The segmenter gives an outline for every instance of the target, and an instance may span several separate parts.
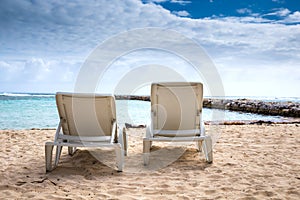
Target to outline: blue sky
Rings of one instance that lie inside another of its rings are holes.
[[[35,1],[1,0],[0,8],[0,92],[43,92],[72,91],[79,71],[85,59],[98,44],[122,32],[138,28],[157,27],[175,30],[201,45],[213,61],[220,74],[225,90],[225,94],[229,96],[253,96],[300,97],[299,87],[300,83],[300,1],[294,0],[200,0],[196,1],[184,0],[120,0],[54,1]],[[145,65],[155,58],[159,63],[172,65],[176,68],[186,64],[177,59],[167,58],[165,54],[158,55],[156,51],[154,54],[149,53],[125,56],[114,63],[115,70],[106,76],[107,83],[114,81],[116,75],[129,65]],[[193,73],[183,70],[185,74]],[[174,63],[169,63],[174,59]]]
[[[273,20],[283,20],[286,16],[286,15],[294,12],[299,11],[300,2],[293,0],[247,0],[243,1],[239,0],[193,0],[195,1],[187,0],[143,0],[144,3],[149,3],[151,2],[160,5],[164,8],[170,10],[174,14],[179,16],[192,18],[197,19],[208,17],[208,18],[215,17],[215,18],[222,17],[229,17],[233,16],[237,17],[258,16],[262,16],[266,19]]]

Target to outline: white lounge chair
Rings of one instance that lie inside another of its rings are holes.
[[[118,171],[122,171],[124,164],[124,157],[127,153],[127,141],[125,129],[118,130],[116,116],[115,96],[107,95],[90,94],[68,93],[56,93],[56,102],[60,120],[55,136],[54,141],[45,143],[45,149],[46,171],[51,171],[58,165],[63,145],[64,146],[68,146],[69,155],[73,155],[77,147],[111,147],[115,148]],[[57,146],[54,167],[52,163],[53,146]]]
[[[212,140],[210,136],[205,134],[205,128],[202,119],[203,84],[201,83],[174,82],[172,83],[153,83],[151,87],[151,123],[146,130],[146,136],[143,140],[143,147],[144,165],[148,165],[149,162],[150,150],[153,141],[168,142],[184,142],[195,141],[199,150],[203,149],[207,163],[212,163],[213,159],[212,144]]]

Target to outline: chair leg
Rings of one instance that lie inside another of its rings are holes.
[[[208,163],[212,163],[213,161],[213,156],[212,141],[211,136],[206,136],[205,140],[204,141],[203,149],[206,159]]]
[[[146,138],[151,138],[152,136],[151,137],[150,125],[147,125],[146,130]],[[150,141],[150,150],[152,146],[152,141]]]
[[[124,154],[124,156],[127,156],[127,140],[126,129],[124,128],[122,129],[121,127],[119,130],[118,140],[118,144],[119,143],[121,144],[121,148]]]
[[[143,140],[143,153],[144,165],[148,165],[149,164],[150,150],[151,145],[152,141],[147,140]]]
[[[62,149],[62,146],[57,146],[56,153],[55,163],[55,167],[58,165],[61,153]]]
[[[203,141],[201,140],[197,140],[199,141],[196,141],[197,148],[199,152],[202,152],[202,145]]]
[[[124,163],[124,152],[121,145],[122,144],[116,143],[115,146],[116,157],[118,172],[122,172],[123,171]]]
[[[76,151],[76,147],[68,147],[68,153],[70,156],[74,155],[74,154]]]
[[[52,159],[53,149],[53,145],[51,144],[47,144],[46,142],[45,147],[45,156],[46,168],[46,172],[50,172],[52,169]]]
[[[122,135],[123,139],[123,143],[124,151],[124,155],[127,156],[128,152],[128,137],[126,132],[126,128],[124,127],[122,132],[124,133]]]

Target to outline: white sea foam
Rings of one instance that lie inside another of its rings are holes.
[[[35,93],[14,93],[4,92],[0,94],[0,96],[16,97],[53,97],[56,95],[54,94]]]

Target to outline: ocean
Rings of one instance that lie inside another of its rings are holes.
[[[21,129],[44,128],[56,128],[59,121],[55,100],[55,94],[35,93],[0,93],[0,129]],[[129,123],[134,125],[147,124],[150,122],[150,102],[134,100],[116,100],[117,118],[119,124]],[[268,116],[249,113],[245,113],[203,108],[203,121],[236,120],[254,120],[279,121],[285,120],[286,118],[279,116]],[[238,98],[259,99],[266,101],[285,101],[300,102],[300,98],[283,98],[245,97],[226,97],[232,99]]]

